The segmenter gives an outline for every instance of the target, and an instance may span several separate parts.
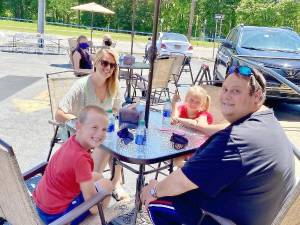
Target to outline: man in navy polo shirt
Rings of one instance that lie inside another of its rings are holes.
[[[228,75],[223,84],[220,98],[222,115],[231,123],[228,127],[215,133],[198,149],[193,157],[182,168],[177,170],[160,182],[153,180],[142,190],[141,201],[148,207],[150,218],[155,225],[175,224],[182,224],[195,225],[201,217],[201,210],[229,219],[239,225],[267,225],[271,224],[295,183],[294,172],[294,162],[292,145],[286,136],[284,131],[275,117],[273,111],[263,106],[266,92],[265,87],[265,81],[262,74],[245,66],[230,68]],[[215,224],[211,218],[205,217],[203,224]]]

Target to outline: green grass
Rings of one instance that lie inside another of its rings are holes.
[[[45,33],[55,35],[69,36],[73,37],[77,37],[80,35],[85,35],[90,38],[90,29],[66,27],[65,26],[47,25],[46,23],[45,28]],[[21,22],[6,20],[0,20],[0,30],[7,30],[21,32],[29,32],[36,33],[37,31],[37,22],[33,23]],[[131,39],[131,34],[117,33],[110,32],[110,34],[114,40],[119,41],[130,41]],[[213,47],[213,43],[211,42],[197,41],[192,41],[193,46],[209,47]],[[143,42],[143,43],[147,42],[147,36],[135,35],[134,40],[136,42]],[[93,38],[100,39],[102,39],[102,36],[108,32],[98,31],[93,31]]]

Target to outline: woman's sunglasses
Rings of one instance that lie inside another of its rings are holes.
[[[100,60],[101,66],[106,67],[109,65],[110,67],[110,69],[112,69],[116,68],[117,64],[115,63],[111,63],[108,61],[104,60]]]

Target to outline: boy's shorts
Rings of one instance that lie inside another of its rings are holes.
[[[66,210],[64,212],[56,214],[48,214],[42,211],[41,209],[36,206],[37,211],[42,221],[46,224],[48,224],[56,220],[69,212],[84,202],[84,199],[82,193],[80,193],[70,204]],[[79,216],[71,222],[71,225],[77,225],[81,223],[86,217],[90,215],[90,214],[89,210]]]

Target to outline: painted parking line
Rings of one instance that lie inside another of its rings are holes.
[[[43,110],[49,108],[50,108],[49,98],[48,95],[48,91],[43,91],[31,99],[20,99],[16,98],[12,99],[12,101],[14,105],[18,110],[19,112],[26,113],[31,113],[37,111]]]

